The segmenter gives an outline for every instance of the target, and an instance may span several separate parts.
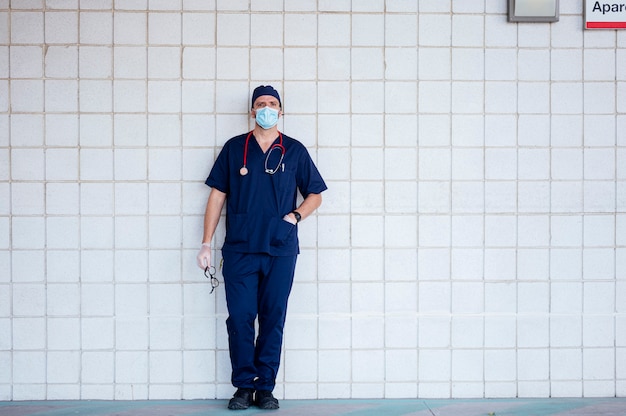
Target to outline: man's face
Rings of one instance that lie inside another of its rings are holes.
[[[281,110],[279,101],[274,96],[268,95],[264,95],[258,97],[255,101],[252,110],[253,112],[257,110],[265,107],[269,107],[274,109],[279,110],[279,115]]]

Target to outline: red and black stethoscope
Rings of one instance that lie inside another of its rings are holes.
[[[278,171],[281,165],[286,151],[283,145],[283,138],[282,133],[278,132],[279,136],[279,143],[274,143],[268,150],[266,155],[264,167],[265,173],[272,175]],[[247,157],[249,140],[252,135],[253,131],[250,131],[247,136],[244,147],[243,160],[243,166],[241,167],[239,172],[242,177],[248,174],[247,163]],[[272,152],[277,149],[280,151],[281,155],[279,160],[274,169],[268,168],[268,164],[269,158]],[[283,165],[283,171],[284,169],[284,163]]]

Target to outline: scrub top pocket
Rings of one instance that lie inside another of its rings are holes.
[[[294,244],[296,226],[282,219],[272,218],[271,225],[271,239],[270,244],[275,247],[282,247]]]

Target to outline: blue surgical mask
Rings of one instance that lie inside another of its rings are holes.
[[[255,118],[256,122],[261,128],[265,129],[269,129],[273,127],[277,124],[279,116],[279,111],[275,109],[268,107],[263,107],[263,108],[256,110],[256,114]]]

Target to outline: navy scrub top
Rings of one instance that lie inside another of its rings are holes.
[[[281,163],[279,147],[272,150],[267,162],[267,168],[272,169],[278,168],[274,175],[265,173],[266,155],[261,149],[253,135],[249,138],[247,156],[248,175],[242,176],[239,171],[243,165],[244,151],[247,133],[229,139],[217,158],[205,184],[227,194],[226,235],[223,250],[247,253],[266,253],[273,256],[289,256],[299,254],[297,227],[281,218],[296,208],[297,190],[305,197],[311,193],[317,194],[328,189],[305,146],[296,140],[283,134],[284,157]],[[274,143],[280,143],[279,136]]]

